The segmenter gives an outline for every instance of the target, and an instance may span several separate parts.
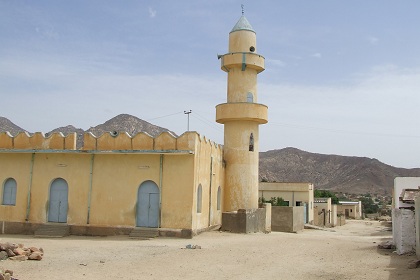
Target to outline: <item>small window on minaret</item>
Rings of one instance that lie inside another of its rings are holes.
[[[252,152],[254,151],[254,140],[253,133],[251,133],[249,143],[249,151],[253,151]]]
[[[250,92],[248,92],[247,95],[247,102],[249,103],[253,103],[253,94]]]

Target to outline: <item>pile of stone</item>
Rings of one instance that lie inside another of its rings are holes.
[[[42,248],[32,247],[26,247],[22,244],[18,244],[12,243],[6,242],[8,243],[0,243],[0,260],[7,260],[5,259],[22,261],[31,260],[38,260],[38,261],[42,259],[44,253]]]
[[[1,268],[0,271],[0,280],[19,280],[16,278],[12,277],[13,275],[13,271],[11,270],[4,270],[4,272]]]

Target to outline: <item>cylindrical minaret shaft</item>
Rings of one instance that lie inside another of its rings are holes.
[[[256,35],[246,18],[242,16],[229,34],[229,52],[221,57],[221,68],[228,73],[227,102],[216,106],[216,122],[224,124],[224,159],[226,163],[224,206],[225,211],[235,211],[239,209],[247,209],[258,208],[258,174],[259,152],[259,125],[267,122],[267,106],[257,103],[257,74],[264,70],[264,57],[256,53]]]

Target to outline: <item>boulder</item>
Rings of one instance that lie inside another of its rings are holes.
[[[7,258],[10,256],[8,256],[7,252],[3,251],[0,251],[0,261],[3,260],[9,259]]]
[[[21,261],[25,261],[29,258],[25,255],[17,255],[19,256],[15,256],[9,257],[9,260]]]
[[[31,260],[42,260],[42,253],[38,251],[39,252],[33,252],[33,253],[29,255],[28,259]]]
[[[13,251],[12,249],[8,248],[7,248],[5,252],[6,252],[9,257],[12,257],[16,255]]]
[[[27,255],[27,251],[24,250],[23,247],[19,247],[15,249],[14,248],[13,253],[16,255]]]

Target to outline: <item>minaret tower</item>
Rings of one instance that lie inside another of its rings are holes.
[[[224,204],[224,211],[235,211],[239,209],[252,209],[258,208],[258,196],[259,148],[259,125],[268,123],[267,106],[257,103],[257,74],[264,70],[264,57],[256,53],[256,33],[243,14],[229,34],[229,48],[228,53],[218,56],[221,61],[221,69],[228,73],[227,92],[227,103],[216,105],[216,121],[224,125],[224,158],[226,165]]]

